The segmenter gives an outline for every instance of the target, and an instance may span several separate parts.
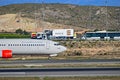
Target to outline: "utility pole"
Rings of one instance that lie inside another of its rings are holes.
[[[106,7],[106,29],[108,26],[108,8],[107,7],[108,1],[107,0],[105,1]],[[108,32],[106,30],[106,40],[108,40]]]
[[[42,14],[42,19],[44,22],[45,17],[44,19],[45,15],[44,11],[45,9],[44,4],[44,0],[42,0],[42,9],[43,7]]]
[[[108,1],[107,0],[105,1],[106,9],[106,28],[108,25],[108,8],[107,7]]]
[[[45,8],[44,4],[44,0],[42,0],[42,21],[46,20],[45,19],[45,13],[44,12]],[[42,26],[42,30],[44,30],[44,23]]]
[[[92,16],[91,18],[92,14],[92,4],[90,4],[89,4],[89,5],[88,10],[89,10],[88,17],[89,18],[88,21],[89,19],[88,24],[88,28],[91,28],[92,26]],[[90,1],[90,0],[89,1],[89,3],[91,2]]]
[[[35,11],[34,16],[35,14],[35,32],[37,32],[37,8],[36,4],[37,0],[35,0],[35,6],[34,7]]]
[[[91,8],[92,6],[90,4],[89,9],[89,25],[90,29],[92,27],[91,24],[92,26],[91,21],[92,23],[91,14]]]

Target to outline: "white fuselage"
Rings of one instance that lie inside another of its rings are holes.
[[[56,42],[48,40],[33,39],[0,39],[0,50],[12,50],[12,53],[15,54],[54,54],[62,52],[66,50],[66,48],[65,47],[60,45]]]

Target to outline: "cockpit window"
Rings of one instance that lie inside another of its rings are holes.
[[[57,46],[61,44],[58,43],[53,44]]]

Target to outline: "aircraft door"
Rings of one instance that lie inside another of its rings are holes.
[[[46,49],[49,49],[50,47],[50,42],[48,40],[46,43]]]

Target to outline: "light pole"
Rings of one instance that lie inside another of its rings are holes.
[[[45,8],[44,4],[44,0],[42,0],[42,9],[43,7],[42,12],[42,19],[43,23],[45,19],[45,11],[44,13]],[[42,32],[44,29],[44,23],[42,26]]]
[[[89,21],[90,19],[89,23],[90,29],[91,27],[91,21],[92,23],[91,19],[92,21],[91,16],[91,8],[92,6],[90,4],[89,9]]]
[[[37,10],[36,12],[37,8],[36,4],[37,0],[35,0],[35,6],[34,7],[35,11],[34,16],[35,14],[35,32],[37,32]]]
[[[106,9],[106,28],[107,30],[108,24],[108,7],[107,9],[108,5],[107,7],[108,1],[108,0],[105,1]],[[108,40],[108,32],[106,29],[106,39]]]

